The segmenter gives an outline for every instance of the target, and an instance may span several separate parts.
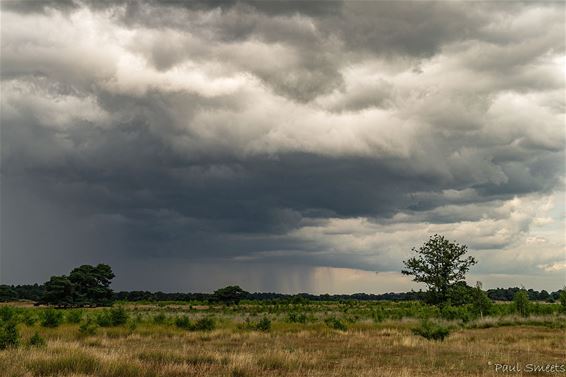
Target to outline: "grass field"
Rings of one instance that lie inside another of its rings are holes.
[[[113,311],[98,308],[77,310],[56,310],[64,315],[54,327],[45,327],[46,309],[20,307],[4,313],[5,320],[15,321],[20,336],[19,345],[0,351],[0,376],[103,376],[108,377],[151,376],[425,376],[566,375],[560,368],[550,372],[530,372],[531,368],[566,364],[566,316],[555,313],[524,318],[509,314],[494,317],[449,320],[438,318],[418,304],[407,304],[354,302],[350,303],[310,303],[298,305],[261,304],[248,303],[231,307],[171,303],[167,305],[141,304],[126,304]],[[411,330],[420,326],[423,316],[449,330],[451,334],[443,341],[432,341],[416,334]],[[45,344],[29,345],[30,340],[37,332]],[[503,364],[523,369],[516,372],[503,373]],[[112,319],[122,324],[112,324]]]

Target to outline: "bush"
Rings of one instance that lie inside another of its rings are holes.
[[[269,318],[265,317],[263,317],[256,325],[255,327],[257,330],[266,332],[270,331],[271,327],[271,321]]]
[[[125,309],[121,306],[117,306],[119,307],[112,308],[109,313],[111,324],[114,326],[118,326],[126,324],[128,320],[128,314]]]
[[[188,316],[180,316],[182,317],[177,317],[175,320],[175,325],[176,327],[189,330],[192,326],[192,324]]]
[[[81,322],[83,314],[82,310],[71,310],[66,313],[66,319],[68,323],[70,323],[77,324]]]
[[[41,347],[45,346],[46,342],[44,338],[36,331],[32,337],[31,336],[28,342],[28,345],[32,347]]]
[[[99,326],[97,324],[93,319],[89,317],[79,328],[79,332],[83,335],[87,336],[91,336],[95,335]]]
[[[526,317],[530,314],[530,310],[529,306],[530,306],[529,300],[527,292],[523,289],[517,292],[516,292],[513,299],[514,303],[515,311],[519,314],[524,317]]]
[[[22,322],[28,326],[32,326],[36,323],[37,319],[32,310],[24,310],[26,311],[22,312],[21,319]]]
[[[372,318],[375,323],[377,323],[382,322],[385,318],[385,314],[384,310],[380,307],[372,312]]]
[[[1,306],[0,309],[0,321],[7,322],[12,320],[15,316],[16,312],[14,308],[10,306]]]
[[[160,313],[153,317],[153,322],[156,324],[161,324],[165,323],[166,319],[165,313],[161,312]]]
[[[215,327],[215,323],[213,319],[209,317],[198,319],[192,327],[192,330],[199,331],[209,331],[214,329]]]
[[[411,330],[415,335],[419,335],[429,340],[442,341],[449,335],[450,331],[448,328],[443,326],[439,324],[434,324],[427,320],[421,322],[420,326]]]
[[[11,347],[18,347],[20,340],[20,336],[18,331],[16,325],[15,321],[11,320],[4,323],[0,326],[0,350],[5,349]]]
[[[328,327],[338,330],[345,331],[347,330],[347,326],[339,319],[335,317],[330,317],[325,320],[325,324],[326,323]]]
[[[41,325],[44,327],[54,328],[59,326],[61,323],[63,319],[63,312],[53,309],[48,309],[43,312],[43,317],[41,321]]]
[[[288,315],[287,320],[288,322],[295,323],[306,323],[307,321],[307,317],[305,313],[301,313],[291,312]]]
[[[109,311],[108,310],[104,310],[96,315],[95,320],[97,325],[101,327],[108,327],[112,326],[112,319]]]

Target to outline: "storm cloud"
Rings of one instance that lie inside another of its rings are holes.
[[[82,263],[109,262],[116,269],[118,289],[208,290],[227,283],[241,283],[246,289],[293,291],[405,290],[413,286],[397,273],[411,249],[436,232],[467,245],[480,261],[472,276],[489,284],[521,284],[553,290],[564,284],[566,270],[564,240],[565,11],[562,3],[476,2],[276,2],[244,1],[180,2],[8,1],[2,3],[1,58],[2,185],[0,281],[10,283],[40,281]]]

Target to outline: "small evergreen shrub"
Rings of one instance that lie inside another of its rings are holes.
[[[325,318],[325,322],[328,327],[338,330],[342,331],[346,331],[347,330],[347,326],[339,319],[335,317],[331,317],[326,319]]]
[[[269,318],[265,317],[263,317],[256,325],[255,327],[257,330],[266,332],[270,331],[271,327],[271,321]]]
[[[15,318],[16,311],[13,307],[9,306],[1,306],[0,309],[0,321],[7,322],[8,322]]]
[[[2,350],[11,347],[17,347],[20,342],[20,336],[15,321],[11,320],[0,325],[0,350]]]
[[[81,322],[83,315],[83,311],[78,309],[73,310],[67,311],[66,315],[66,319],[68,323],[77,324]]]
[[[215,327],[215,323],[213,319],[209,317],[205,317],[195,321],[194,325],[192,326],[192,330],[199,331],[209,331],[214,329]]]
[[[127,323],[129,317],[127,312],[126,311],[122,306],[118,306],[113,308],[109,310],[110,321],[113,326],[118,326],[123,325]]]
[[[179,328],[184,329],[190,330],[192,326],[192,324],[188,316],[180,316],[182,317],[177,317],[175,320],[175,326]]]
[[[156,324],[164,324],[166,320],[166,317],[164,313],[162,312],[159,313],[153,317],[153,322]]]
[[[439,324],[434,324],[427,320],[421,322],[420,326],[411,330],[416,335],[421,336],[429,340],[442,341],[449,335],[450,331],[448,328]]]
[[[63,312],[53,309],[48,309],[43,312],[43,317],[41,321],[41,324],[43,327],[54,328],[58,327],[61,323],[63,319]]]
[[[288,322],[295,323],[306,323],[307,321],[307,317],[305,313],[301,313],[291,312],[288,315],[287,320]]]
[[[96,324],[101,327],[108,327],[112,326],[112,319],[109,311],[108,310],[104,310],[96,315]]]
[[[29,338],[28,345],[31,347],[41,347],[45,346],[46,342],[44,338],[36,331],[33,336]]]
[[[99,327],[96,321],[89,317],[87,320],[80,325],[79,330],[80,334],[87,336],[91,336],[95,335]]]

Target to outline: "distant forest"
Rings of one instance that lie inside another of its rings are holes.
[[[374,301],[380,300],[387,301],[398,301],[421,300],[423,296],[423,291],[413,292],[374,294],[358,293],[349,295],[341,294],[326,294],[316,295],[305,293],[294,294],[270,293],[247,293],[243,299],[252,300],[281,300],[300,301],[304,300],[317,301],[340,301],[351,300]],[[120,301],[210,301],[214,298],[212,293],[173,293],[142,291],[122,291],[113,293],[113,299]],[[41,300],[45,292],[45,285],[34,284],[32,285],[0,285],[0,302],[22,300],[27,300],[37,302]],[[515,294],[523,288],[513,287],[511,288],[503,288],[489,289],[485,291],[490,299],[497,301],[512,301]],[[560,290],[550,293],[545,290],[539,291],[529,289],[526,290],[529,300],[553,302],[559,300]]]

